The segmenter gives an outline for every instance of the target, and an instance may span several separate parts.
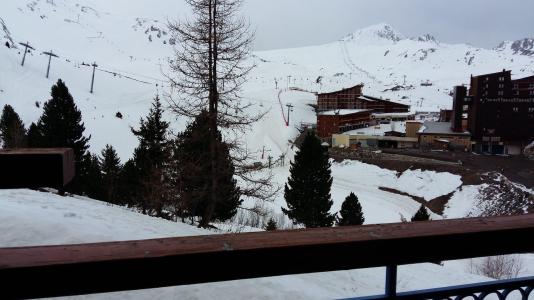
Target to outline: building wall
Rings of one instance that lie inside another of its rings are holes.
[[[318,94],[318,110],[323,111],[339,109],[362,109],[365,107],[361,107],[361,101],[355,100],[362,95],[362,86],[358,85],[351,88],[345,89],[335,92],[330,93]]]
[[[415,121],[411,122],[406,122],[406,137],[417,138],[418,135],[417,134],[419,130],[422,126],[423,124],[420,122]]]
[[[528,77],[512,81],[512,88],[513,96],[524,97],[534,97],[534,76],[529,76],[531,77]]]
[[[344,115],[317,115],[317,133],[319,137],[324,138],[332,136],[334,134],[342,133],[342,131],[346,131],[360,127],[364,127],[368,126],[371,120],[370,116],[371,112],[369,111],[362,112]]]
[[[317,103],[319,112],[338,109],[372,109],[376,112],[388,113],[399,112],[408,112],[410,106],[382,99],[371,97],[368,97],[373,99],[371,100],[362,99],[362,86],[354,86],[354,87],[334,92],[328,93],[318,94]]]
[[[511,78],[511,71],[505,71],[496,73],[472,77],[469,92],[471,103],[468,103],[468,115],[467,130],[472,133],[473,140],[480,142],[486,137],[497,137],[506,144],[510,144],[516,142],[525,143],[534,137],[534,92],[532,96],[523,93],[530,93],[530,89],[531,83],[534,90],[534,76],[512,81]]]
[[[450,145],[454,148],[459,149],[463,149],[467,148],[469,151],[471,148],[471,138],[468,136],[449,135],[445,134],[420,134],[419,142],[422,147],[432,147],[436,145],[436,139],[445,139],[450,141]]]

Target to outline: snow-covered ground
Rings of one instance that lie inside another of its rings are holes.
[[[139,214],[124,208],[98,201],[81,197],[64,197],[53,194],[26,190],[0,190],[0,247],[61,244],[153,238],[210,234],[214,233],[184,224],[172,222]],[[385,268],[373,268],[369,269],[288,276],[166,288],[79,297],[83,299],[148,299],[239,299],[249,298],[260,299],[329,299],[378,294],[384,291]],[[400,267],[398,287],[402,291],[482,281],[489,279],[468,273],[464,270],[450,269],[432,264],[419,264]]]

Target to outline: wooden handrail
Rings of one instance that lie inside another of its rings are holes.
[[[252,233],[214,235],[88,244],[7,248],[0,248],[0,281],[2,285],[1,293],[9,298],[25,298],[74,295],[161,287],[282,275],[330,271],[417,263],[534,251],[534,214],[520,216],[461,219],[419,222]],[[29,288],[19,289],[17,282],[25,282]]]

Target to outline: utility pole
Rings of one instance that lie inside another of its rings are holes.
[[[404,75],[403,87],[404,86],[406,86],[406,75]]]
[[[18,43],[21,45],[25,47],[24,53],[22,61],[21,66],[24,66],[25,60],[26,55],[28,51],[28,49],[35,50],[29,43],[30,42],[25,42],[27,43]]]
[[[96,67],[98,67],[98,66],[95,61],[91,66],[93,67],[92,77],[91,82],[91,86],[90,93],[93,93],[94,82],[95,72]]]
[[[47,70],[46,78],[49,78],[49,74],[51,61],[51,58],[54,57],[58,58],[60,56],[58,56],[52,52],[52,50],[49,51],[51,52],[44,52],[41,54],[48,55],[49,57],[49,58]]]
[[[290,112],[293,111],[293,107],[295,107],[291,104],[286,104],[287,108],[287,122],[286,126],[289,126],[290,116]]]
[[[274,79],[275,85],[276,90],[278,90],[278,81],[275,77]]]
[[[266,146],[263,146],[262,153],[262,154],[261,158],[264,159],[265,152],[270,152],[271,150],[270,149],[266,150],[265,147]]]
[[[288,78],[288,87],[287,85],[288,89],[289,89],[291,82],[291,77],[293,76],[289,75],[287,76]]]

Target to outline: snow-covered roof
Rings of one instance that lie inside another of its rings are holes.
[[[418,133],[425,134],[433,134],[454,135],[470,135],[470,133],[468,132],[456,132],[452,130],[452,127],[450,122],[440,122],[426,121],[419,131]]]
[[[372,111],[368,109],[337,109],[339,110],[335,110],[325,111],[317,114],[320,115],[326,116],[341,115],[346,115],[364,112],[368,111]]]
[[[384,136],[386,132],[395,131],[395,132],[404,133],[406,132],[405,122],[392,122],[389,124],[378,124],[374,126],[364,127],[366,128],[361,128],[345,132],[345,134],[354,135],[361,135],[380,136]]]
[[[415,114],[416,113],[408,112],[401,112],[399,113],[373,113],[372,115],[375,117],[383,118],[386,117],[405,117],[414,116]]]

